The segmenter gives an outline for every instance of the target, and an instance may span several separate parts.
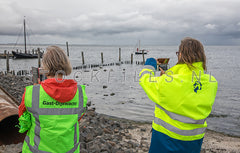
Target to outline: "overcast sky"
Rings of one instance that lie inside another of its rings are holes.
[[[29,42],[39,44],[63,44],[67,41],[71,44],[94,44],[117,45],[135,45],[139,38],[143,44],[150,45],[178,45],[183,37],[190,36],[200,40],[205,45],[240,45],[240,0],[0,0],[0,44],[5,43],[16,43],[19,34],[23,28],[23,20],[26,15],[27,26],[30,37]],[[19,38],[19,42],[24,40]]]

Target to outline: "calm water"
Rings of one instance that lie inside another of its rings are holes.
[[[138,121],[151,121],[153,118],[154,103],[150,101],[138,83],[138,74],[143,66],[134,64],[124,64],[120,66],[110,66],[101,68],[96,68],[86,72],[82,70],[74,70],[69,78],[74,78],[81,84],[87,84],[86,91],[90,101],[96,106],[97,112]],[[208,118],[208,128],[216,131],[238,136],[240,136],[240,85],[239,81],[240,71],[240,66],[238,59],[240,56],[240,46],[206,46],[205,49],[207,57],[207,61],[208,73],[211,73],[218,81],[219,86],[211,117]],[[85,61],[86,64],[97,64],[101,62],[101,51],[104,55],[104,63],[118,62],[118,48],[122,47],[122,61],[130,61],[130,56],[134,49],[134,46],[70,46],[70,59],[73,66],[79,66],[82,64],[81,57],[81,51],[84,51]],[[146,57],[169,57],[170,59],[169,66],[174,66],[177,61],[177,58],[175,53],[179,48],[176,46],[145,46],[144,48],[150,51]],[[10,69],[18,70],[23,69],[31,69],[32,66],[37,66],[37,59],[20,60],[12,59],[10,61]],[[0,71],[4,71],[6,62],[5,59],[0,59]],[[0,53],[5,49],[12,50],[12,47],[7,45],[0,45]],[[142,61],[142,56],[140,55],[134,55],[134,61]],[[45,48],[47,46],[40,46],[41,48]],[[66,49],[65,45],[60,47]],[[107,88],[103,88],[103,86],[107,86]]]

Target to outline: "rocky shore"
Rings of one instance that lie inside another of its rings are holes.
[[[0,75],[0,86],[3,88],[11,95],[16,99],[19,104],[21,103],[23,92],[24,94],[25,88],[25,87],[32,84],[32,81],[25,77],[20,76],[4,75]]]
[[[91,102],[88,102],[88,109],[85,116],[81,120],[79,125],[80,127],[80,147],[81,153],[144,153],[148,152],[150,144],[151,134],[151,124],[147,123],[143,123],[135,122],[129,120],[118,118],[96,113],[95,108],[91,106]],[[240,153],[240,138],[227,136],[213,131],[208,130],[206,133],[203,144],[201,153]],[[21,77],[0,76],[0,86],[1,86],[20,102],[25,86],[32,83]],[[22,143],[17,144],[5,145],[0,146],[0,153],[16,153],[21,152]]]

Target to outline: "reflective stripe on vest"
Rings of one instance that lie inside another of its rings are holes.
[[[78,119],[80,118],[82,113],[84,113],[85,109],[83,106],[83,97],[82,90],[81,86],[78,86],[79,96],[79,107],[77,108],[39,108],[39,101],[40,89],[40,85],[35,85],[34,87],[33,85],[32,96],[32,107],[27,107],[28,111],[35,117],[35,123],[36,125],[34,131],[35,136],[34,137],[34,146],[30,145],[30,139],[28,135],[26,135],[25,140],[28,146],[30,151],[40,153],[47,153],[49,152],[37,150],[39,149],[38,148],[40,143],[40,135],[39,135],[41,130],[39,118],[39,115],[67,115],[78,114]],[[75,127],[74,138],[74,147],[69,151],[66,153],[72,153],[78,148],[79,142],[77,142],[77,123],[73,126]]]
[[[203,134],[205,132],[206,128],[207,127],[202,128],[198,128],[191,130],[182,130],[174,126],[173,126],[170,124],[156,117],[154,119],[154,123],[162,126],[166,129],[175,133],[180,134],[178,135],[188,136],[192,136],[200,134]]]
[[[146,71],[148,70],[144,71],[141,73],[140,78],[145,74],[150,74],[150,76],[154,75],[150,72],[154,72],[152,71]]]
[[[169,111],[168,111],[159,105],[157,103],[156,106],[157,107],[162,110],[172,119],[177,120],[184,123],[197,124],[204,124],[206,120],[206,119],[199,120],[195,120],[191,118],[184,116],[173,113]]]
[[[154,72],[155,72],[155,68],[153,66],[149,65],[145,65],[143,69],[150,69],[150,71],[148,70],[143,71],[140,75],[140,79],[144,74],[150,74],[151,77],[152,75],[155,76],[151,73]]]

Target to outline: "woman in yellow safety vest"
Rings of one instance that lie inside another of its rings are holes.
[[[47,79],[36,85],[27,86],[20,105],[19,108],[19,115],[20,133],[28,131],[23,144],[22,151],[24,153],[35,153],[40,152],[45,153],[49,152],[54,153],[66,152],[71,153],[80,153],[79,134],[79,125],[78,121],[84,113],[86,108],[87,98],[85,91],[85,86],[81,85],[77,85],[76,81],[69,79],[63,79],[63,75],[69,75],[72,69],[68,58],[62,49],[56,46],[51,46],[47,48],[42,60],[43,67],[46,71]]]
[[[165,72],[161,68],[161,77],[154,76],[157,65],[156,59],[152,58],[147,59],[144,67],[140,74],[140,84],[148,96],[155,104],[155,116],[152,125],[152,135],[149,153],[166,153],[170,152],[177,153],[198,153],[201,151],[201,147],[207,124],[206,119],[211,112],[213,103],[214,103],[218,85],[216,80],[213,76],[203,73],[207,70],[206,63],[206,57],[204,52],[204,48],[200,41],[187,37],[181,41],[178,52],[176,52],[178,59],[177,64]]]

